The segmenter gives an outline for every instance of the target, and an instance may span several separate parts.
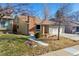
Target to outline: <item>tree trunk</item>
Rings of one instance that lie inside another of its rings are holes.
[[[59,21],[58,28],[58,41],[60,38],[60,25],[61,23]]]

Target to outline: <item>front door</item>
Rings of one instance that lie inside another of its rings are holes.
[[[45,25],[45,33],[48,33],[49,31],[49,26],[47,25]]]
[[[13,24],[13,33],[16,34],[17,34],[17,25],[15,24]]]

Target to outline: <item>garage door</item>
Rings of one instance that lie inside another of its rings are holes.
[[[57,35],[58,33],[58,27],[56,26],[50,26],[49,29],[49,34],[52,35]],[[60,29],[60,34],[62,34],[64,29],[62,26]]]

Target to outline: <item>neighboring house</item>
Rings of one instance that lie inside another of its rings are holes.
[[[12,26],[14,18],[13,18],[10,16],[3,16],[0,20],[0,33],[5,33],[12,32]]]
[[[65,33],[68,33],[75,34],[79,33],[79,22],[75,21],[68,21],[69,24],[65,26]]]

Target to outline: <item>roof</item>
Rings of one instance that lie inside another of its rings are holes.
[[[18,16],[18,19],[25,21],[28,21],[28,16],[27,16],[22,15]],[[34,19],[36,22],[37,24],[39,22],[38,18],[37,18],[33,16],[29,16],[30,19]]]
[[[36,24],[39,24],[43,21],[38,18],[35,19]]]
[[[13,19],[15,19],[11,16],[4,16],[1,18]]]
[[[68,26],[68,25],[75,26],[79,26],[79,21],[74,20],[70,19],[66,19],[64,23],[64,24]]]
[[[47,20],[44,20],[39,24],[44,25],[53,25],[57,23],[52,21],[45,19]]]
[[[79,22],[73,21],[72,22],[71,20],[70,25],[75,26],[79,26]]]
[[[29,17],[34,18],[35,24],[40,25],[57,25],[59,24],[55,21],[47,20],[49,19],[42,20],[36,17],[31,17],[31,16]],[[18,18],[24,20],[24,21],[28,21],[27,16],[18,16]]]

